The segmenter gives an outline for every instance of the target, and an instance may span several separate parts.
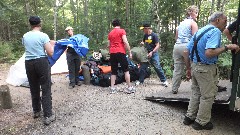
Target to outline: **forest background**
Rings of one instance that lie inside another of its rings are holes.
[[[161,48],[159,51],[161,59],[161,63],[168,78],[172,77],[173,66],[172,53],[174,42],[175,31],[180,22],[185,18],[186,8],[191,5],[196,5],[200,9],[197,23],[200,28],[207,24],[209,15],[216,11],[222,11],[228,16],[228,24],[236,20],[238,8],[238,0],[30,0],[0,0],[0,7],[0,63],[13,63],[21,57],[24,52],[24,48],[21,42],[23,34],[30,30],[28,19],[30,15],[37,15],[41,17],[42,21],[42,31],[48,34],[51,39],[56,40],[62,39],[66,37],[66,34],[64,30],[67,26],[73,26],[75,34],[82,34],[90,38],[89,45],[90,51],[99,51],[99,49],[105,49],[107,45],[107,36],[110,30],[112,29],[111,22],[114,18],[119,18],[123,24],[120,26],[126,30],[128,39],[131,47],[138,46],[143,37],[143,32],[138,28],[145,23],[150,23],[153,27],[154,32],[158,34],[161,41]],[[228,80],[231,67],[231,52],[222,54],[219,58],[220,77]],[[230,43],[223,34],[222,44]]]

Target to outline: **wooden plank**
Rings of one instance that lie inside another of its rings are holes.
[[[191,95],[191,82],[182,82],[178,92],[177,94],[173,94],[171,90],[172,90],[172,87],[170,86],[160,92],[153,94],[144,98],[147,100],[154,101],[158,101],[163,102],[168,101],[177,102],[175,101],[185,102],[189,102]],[[219,85],[227,88],[226,91],[218,92],[216,97],[215,99],[215,103],[218,104],[228,104],[230,99],[231,94],[231,90],[232,84],[229,80],[220,80],[219,83]]]

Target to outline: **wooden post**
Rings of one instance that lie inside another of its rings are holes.
[[[82,72],[84,79],[84,84],[86,85],[90,85],[90,81],[91,77],[90,74],[89,67],[85,65],[83,65],[82,67],[81,65],[82,71]]]
[[[1,105],[3,109],[11,109],[12,107],[12,103],[9,87],[6,85],[1,85],[0,88],[0,97]]]

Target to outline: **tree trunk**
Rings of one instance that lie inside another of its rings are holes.
[[[37,16],[38,15],[37,8],[38,7],[37,4],[36,0],[34,0],[34,12]]]
[[[125,4],[126,12],[126,21],[125,24],[126,22],[126,27],[128,27],[129,15],[129,1],[127,0],[125,0]]]
[[[9,87],[6,85],[1,85],[0,88],[0,97],[1,105],[3,109],[11,109],[12,107],[12,103]]]
[[[57,24],[57,0],[55,0],[54,3],[54,39],[56,42],[56,38]]]
[[[219,11],[220,10],[221,0],[217,0],[217,11]]]
[[[84,0],[84,24],[85,32],[89,31],[88,30],[88,0]]]
[[[29,1],[27,0],[25,0],[25,9],[26,17],[29,18],[30,14],[30,8]],[[28,19],[26,19],[26,26],[29,26],[30,28],[29,24]]]
[[[227,2],[228,4],[229,0],[223,0],[222,5],[221,3],[220,11],[222,11],[223,13],[224,9],[224,4],[225,6]]]
[[[215,0],[212,0],[211,8],[210,13],[211,15],[214,11]]]

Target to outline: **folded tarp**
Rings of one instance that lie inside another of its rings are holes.
[[[51,66],[53,66],[56,62],[66,49],[68,45],[71,45],[79,56],[81,56],[85,57],[88,52],[89,48],[88,49],[88,44],[89,38],[88,38],[85,36],[81,34],[78,34],[73,36],[68,39],[64,39],[56,41],[54,48],[54,52],[52,56],[53,57],[48,57],[48,59],[50,63]]]
[[[131,49],[132,57],[132,59],[133,61],[138,63],[143,62],[148,62],[148,55],[147,57],[148,53],[145,47],[143,46],[140,47],[135,47]]]

